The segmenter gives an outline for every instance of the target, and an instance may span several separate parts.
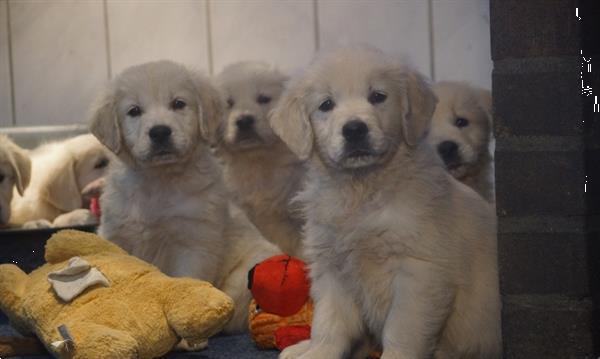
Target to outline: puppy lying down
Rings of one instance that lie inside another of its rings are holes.
[[[268,115],[283,90],[287,77],[272,67],[262,62],[241,62],[226,67],[217,77],[217,82],[227,101],[228,109],[217,130],[218,152],[224,163],[224,178],[235,202],[245,211],[249,218],[268,240],[276,244],[286,253],[293,255],[300,255],[301,229],[303,222],[298,211],[290,202],[299,190],[304,170],[301,162],[273,132],[268,121]]]
[[[91,132],[118,157],[111,166],[101,198],[102,217],[98,232],[102,236],[117,243],[133,255],[152,263],[170,276],[189,276],[209,281],[233,297],[236,306],[234,316],[225,329],[228,333],[247,329],[248,306],[251,298],[246,286],[247,273],[255,263],[280,252],[275,246],[265,240],[239,209],[230,208],[219,165],[210,150],[208,143],[224,110],[222,100],[214,87],[204,78],[181,65],[166,60],[131,67],[115,78],[100,98],[93,112]]]
[[[26,150],[22,149],[12,141],[5,135],[0,135],[0,226],[6,226],[9,222],[11,215],[11,204],[14,188],[22,196],[30,181],[31,171],[31,161]]]
[[[27,228],[96,224],[97,220],[85,206],[82,192],[86,186],[100,178],[105,174],[109,161],[109,152],[90,134],[76,136],[66,140],[44,144],[29,152],[32,164],[30,185],[22,194],[15,194],[12,200],[12,207],[11,224],[22,225]]]
[[[428,140],[441,157],[450,173],[457,179],[472,188],[490,203],[495,202],[493,160],[490,149],[490,143],[492,139],[491,96],[490,91],[474,87],[462,82],[441,82],[434,85],[434,91],[438,99],[437,105],[433,115],[431,129],[428,136]]]
[[[298,196],[306,217],[304,245],[312,282],[311,292],[315,305],[311,339],[286,348],[280,358],[342,358],[354,354],[359,358],[367,337],[383,351],[382,358],[499,358],[501,347],[500,320],[500,303],[497,272],[495,218],[492,208],[471,189],[452,178],[423,138],[428,129],[436,98],[421,75],[377,50],[359,47],[338,49],[318,59],[305,72],[293,80],[273,112],[271,122],[275,131],[301,159],[307,159],[309,168],[304,189]]]

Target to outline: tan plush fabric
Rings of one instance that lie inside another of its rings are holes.
[[[17,267],[10,264],[0,265],[0,307],[9,317],[13,325],[24,334],[35,333],[52,354],[60,358],[154,358],[165,354],[182,338],[192,345],[200,342],[220,331],[232,315],[233,303],[231,299],[208,283],[188,278],[171,278],[159,272],[157,268],[127,254],[117,246],[93,234],[70,230],[56,233],[46,244],[46,264],[27,275]],[[67,303],[58,298],[47,279],[48,273],[63,269],[72,256],[79,256],[105,275],[111,287],[92,286]],[[55,349],[49,343],[64,340],[56,328],[65,324],[74,342],[74,348],[70,351]]]

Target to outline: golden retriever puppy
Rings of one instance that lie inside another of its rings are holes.
[[[245,217],[231,214],[219,164],[210,151],[208,139],[212,136],[225,107],[217,91],[206,79],[183,66],[169,61],[158,61],[130,67],[112,81],[93,109],[91,128],[93,134],[118,157],[111,165],[101,197],[102,218],[98,233],[109,240],[114,241],[130,253],[155,265],[170,276],[187,276],[206,280],[221,288],[234,299],[236,306],[234,317],[226,327],[227,331],[245,330],[250,294],[246,287],[246,275],[253,265],[278,252],[277,248],[265,240]]]
[[[0,226],[8,225],[11,214],[11,201],[13,197],[13,189],[15,188],[21,196],[29,184],[31,173],[31,161],[27,152],[18,146],[5,135],[0,135]]]
[[[291,198],[298,192],[301,182],[303,171],[301,162],[273,132],[268,121],[268,115],[283,90],[287,77],[267,64],[260,62],[242,62],[228,66],[217,76],[217,82],[227,101],[228,111],[218,127],[217,136],[218,152],[224,163],[224,179],[233,199],[246,213],[248,217],[267,239],[276,244],[285,252],[292,255],[299,255],[302,221],[298,213],[290,204]]]
[[[421,74],[376,50],[365,47],[348,47],[336,50],[317,59],[304,73],[293,80],[274,110],[271,123],[275,131],[301,159],[307,159],[309,167],[304,188],[297,198],[303,205],[306,218],[304,248],[310,266],[311,292],[315,307],[311,339],[285,349],[280,358],[340,358],[349,356],[365,337],[372,338],[383,351],[382,358],[498,358],[500,354],[500,303],[497,272],[495,218],[492,208],[472,190],[450,176],[424,138],[437,100]]]
[[[444,162],[450,173],[457,179],[472,188],[490,203],[494,203],[494,184],[493,161],[490,151],[490,143],[492,135],[491,96],[490,91],[473,87],[463,82],[441,82],[434,85],[433,89],[438,99],[438,103],[434,112],[428,140]]]
[[[30,152],[32,164],[30,185],[22,195],[15,195],[12,202],[11,224],[22,225],[27,228],[34,228],[56,226],[56,227],[91,224],[97,223],[96,217],[87,209],[82,193],[83,189],[88,185],[104,175],[109,162],[109,152],[91,134],[84,134],[62,141],[44,144]]]

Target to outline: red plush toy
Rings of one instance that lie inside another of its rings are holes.
[[[312,322],[313,306],[309,296],[310,284],[304,262],[288,255],[278,255],[267,259],[256,265],[248,274],[248,288],[252,291],[253,299],[250,305],[249,325],[252,338],[260,348],[277,348],[281,350],[300,341],[310,338],[310,326]]]

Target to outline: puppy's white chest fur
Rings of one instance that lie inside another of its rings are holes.
[[[415,209],[398,203],[396,198],[373,198],[362,203],[351,203],[343,193],[328,192],[311,195],[313,200],[307,226],[307,237],[306,248],[308,256],[314,261],[310,269],[317,276],[321,273],[329,273],[334,275],[340,283],[356,301],[361,309],[364,323],[374,335],[380,336],[393,299],[392,280],[402,264],[402,258],[419,251],[414,246],[415,232],[414,225]]]
[[[159,171],[141,171],[122,165],[114,167],[101,200],[103,211],[102,223],[98,231],[101,235],[117,243],[130,253],[154,264],[170,275],[178,275],[193,276],[207,280],[216,280],[217,267],[216,263],[222,256],[226,246],[221,239],[227,216],[225,193],[218,168],[212,159],[200,157],[181,171],[174,173],[166,174]],[[190,261],[185,260],[184,256],[190,256]],[[197,262],[193,267],[188,264]]]

